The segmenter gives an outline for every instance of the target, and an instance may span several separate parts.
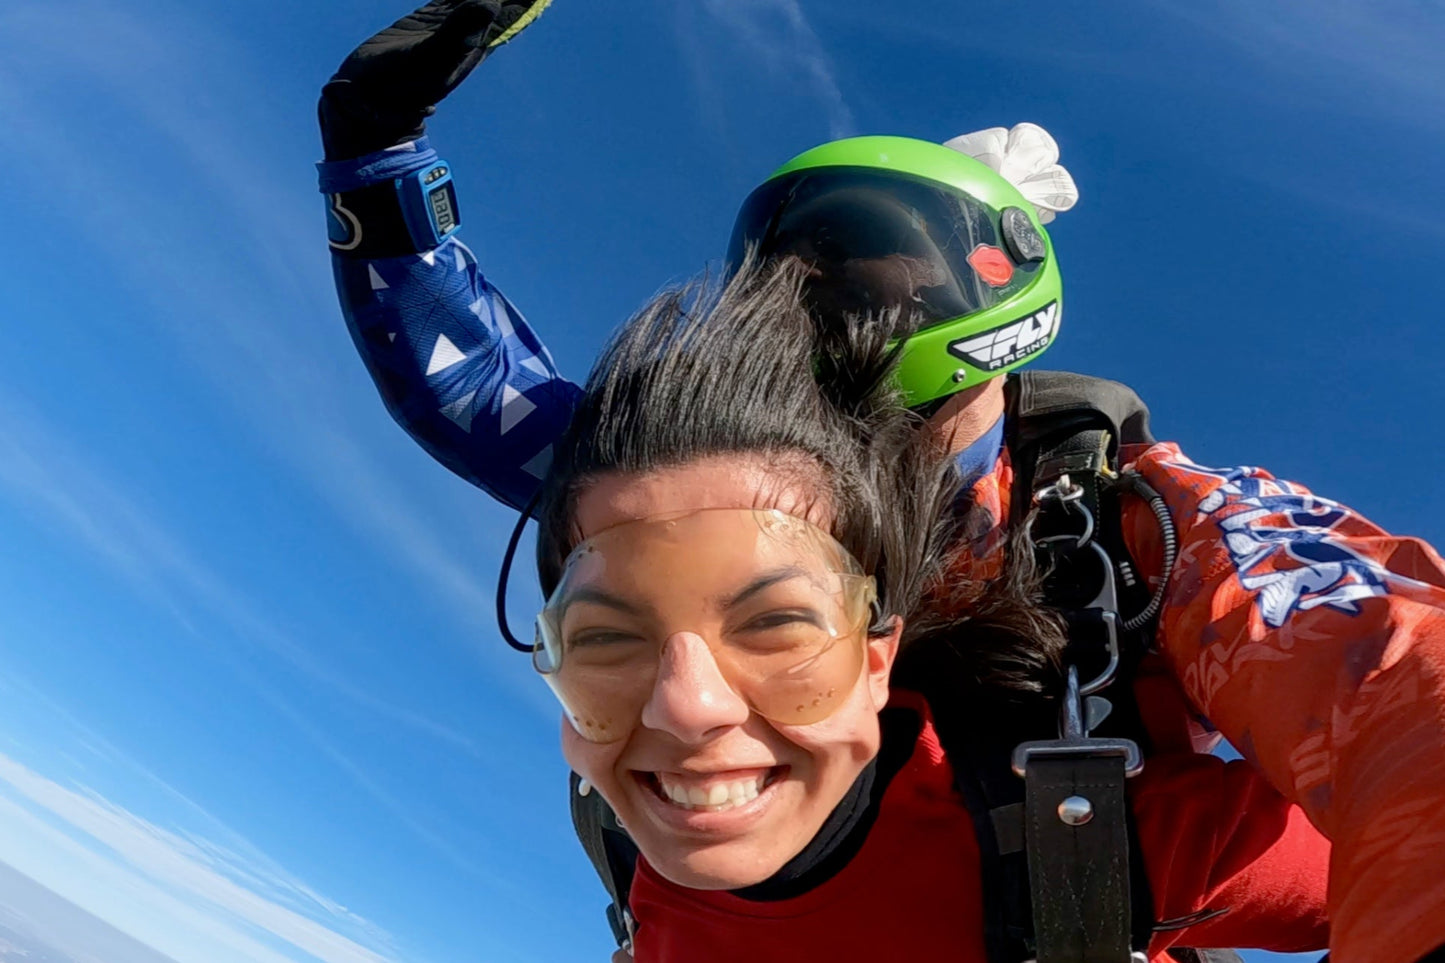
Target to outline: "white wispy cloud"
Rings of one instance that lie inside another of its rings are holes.
[[[79,0],[60,15],[40,0],[7,0],[0,10],[0,154],[19,165],[43,152],[49,175],[68,187],[54,197],[54,217],[65,226],[77,275],[120,275],[113,297],[141,307],[149,326],[127,340],[152,352],[168,375],[180,370],[176,404],[224,402],[221,418],[314,492],[319,503],[376,547],[375,562],[403,573],[402,588],[461,627],[484,627],[493,600],[476,560],[495,554],[507,532],[481,496],[436,472],[416,489],[414,467],[426,458],[396,432],[379,451],[375,425],[385,417],[348,343],[332,293],[320,203],[313,184],[309,106],[278,117],[274,77],[184,17],[144,17],[113,0]],[[227,549],[168,521],[164,493],[146,492],[124,469],[65,440],[70,433],[16,389],[0,394],[0,495],[113,574],[229,660],[227,666],[303,736],[322,767],[329,763],[433,853],[490,886],[513,885],[467,857],[477,852],[416,811],[399,781],[345,751],[332,721],[287,699],[269,681],[281,666],[340,701],[456,751],[468,767],[489,758],[483,742],[379,691],[329,662],[227,570]],[[390,958],[385,941],[336,904],[287,876],[232,838],[154,826],[85,791],[0,762],[0,858],[180,961],[284,963],[296,952],[335,963],[371,963]],[[519,671],[504,649],[480,631],[402,640],[407,646],[474,645],[478,684],[516,685],[549,723],[558,716],[544,688]],[[174,180],[175,196],[156,186],[162,166]],[[226,654],[219,639],[242,641],[252,648]],[[77,122],[74,107],[106,117]],[[458,531],[470,535],[473,554],[458,546]],[[405,470],[385,463],[387,456],[411,459]],[[305,124],[305,148],[291,131]]]
[[[1202,5],[1184,0],[1154,0],[1157,7],[1230,45],[1251,53],[1268,70],[1293,75],[1309,82],[1302,91],[1334,109],[1345,108],[1416,127],[1445,131],[1445,84],[1441,84],[1441,51],[1445,46],[1445,8],[1437,3],[1420,3],[1403,0],[1274,0],[1268,3],[1228,0]],[[1262,86],[1259,96],[1271,96],[1277,92]]]
[[[210,645],[263,701],[305,736],[309,744],[435,854],[475,878],[496,887],[510,886],[506,876],[484,869],[463,855],[443,831],[424,822],[361,763],[339,748],[326,730],[235,656],[210,640],[217,622],[225,626],[228,635],[255,644],[345,700],[465,754],[475,765],[487,762],[489,756],[473,738],[365,689],[315,658],[194,553],[172,531],[145,512],[134,499],[103,480],[105,474],[60,440],[64,435],[34,409],[0,391],[0,491],[39,510],[54,524],[62,525],[72,537],[157,606],[174,616],[199,643]]]
[[[294,117],[277,120],[256,97],[268,81],[238,58],[225,58],[225,72],[214,69],[226,43],[174,18],[141,19],[104,0],[74,5],[61,23],[47,4],[18,0],[0,11],[0,114],[9,134],[0,149],[45,145],[51,172],[73,187],[57,204],[69,208],[67,221],[134,284],[116,295],[151,305],[154,321],[270,451],[279,452],[341,520],[386,549],[385,558],[409,566],[417,587],[445,602],[461,620],[478,626],[492,599],[475,568],[440,536],[463,523],[479,541],[501,542],[506,531],[489,529],[484,498],[456,494],[458,486],[434,482],[427,495],[441,493],[442,506],[420,506],[409,477],[383,466],[370,439],[382,414],[376,399],[355,392],[360,367],[349,351],[332,292],[318,197],[312,190],[308,158],[282,159],[257,147],[255,131],[294,128]],[[156,191],[136,189],[151,172],[133,169],[74,129],[53,105],[54,91],[60,87],[89,88],[116,107],[130,141],[147,143],[157,159],[207,187],[209,210],[195,221],[178,215]],[[480,646],[480,659],[488,665],[503,658],[499,647]],[[401,442],[418,461],[425,456]]]
[[[727,30],[730,36],[777,77],[801,82],[822,105],[831,138],[840,138],[855,133],[854,117],[841,88],[831,59],[798,0],[704,0],[704,9]]]
[[[136,498],[104,479],[110,474],[65,443],[65,433],[28,404],[0,390],[0,487],[67,529],[70,536],[204,642],[211,635],[203,627],[220,621],[231,635],[256,645],[353,704],[479,758],[482,753],[475,739],[373,693],[322,662],[277,625],[175,533],[139,505]]]
[[[392,941],[382,930],[286,875],[269,862],[252,862],[219,844],[170,832],[81,787],[69,787],[47,778],[6,755],[0,754],[0,859],[136,939],[183,963],[289,963],[302,959],[333,963],[386,963],[398,957]]]

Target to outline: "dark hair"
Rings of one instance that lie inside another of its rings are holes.
[[[657,296],[618,332],[592,369],[583,398],[556,454],[539,509],[538,568],[544,593],[552,589],[575,539],[573,515],[577,493],[594,478],[613,472],[646,472],[716,455],[762,453],[786,466],[789,455],[816,472],[833,513],[832,534],[877,579],[881,613],[910,615],[934,566],[941,537],[936,531],[952,488],[946,467],[918,430],[919,419],[904,408],[890,379],[894,358],[887,345],[891,325],[884,319],[852,325],[846,359],[823,357],[801,294],[807,269],[796,261],[760,268],[749,262],[722,287],[703,279]]]
[[[984,585],[949,578],[944,549],[951,540],[959,480],[952,461],[904,404],[891,376],[898,356],[891,337],[906,324],[896,309],[842,323],[817,324],[804,299],[807,265],[791,259],[761,267],[749,261],[722,287],[699,280],[655,297],[615,335],[593,369],[570,427],[557,450],[539,505],[538,567],[542,590],[550,594],[578,537],[574,516],[577,496],[590,482],[609,473],[648,472],[718,455],[761,453],[783,466],[790,456],[817,470],[823,498],[833,509],[832,535],[878,580],[880,611],[871,631],[886,632],[890,615],[906,617],[906,645],[943,646],[967,663],[962,670],[983,684],[1027,692],[1045,689],[1055,646],[1039,633],[1053,623],[1032,604],[1037,585],[1027,561],[1007,565],[1003,574]],[[916,618],[925,590],[932,599],[927,616]]]

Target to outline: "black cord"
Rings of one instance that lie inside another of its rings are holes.
[[[536,508],[541,494],[540,489],[529,501],[522,511],[509,539],[499,572],[496,600],[496,615],[499,628],[503,638],[514,650],[530,654],[534,651],[534,645],[520,642],[510,630],[506,610],[506,590],[515,553],[526,524]]]
[[[1161,495],[1154,489],[1136,472],[1126,472],[1119,478],[1124,485],[1145,500],[1157,520],[1162,541],[1163,557],[1163,574],[1159,585],[1145,609],[1123,623],[1125,631],[1135,631],[1157,616],[1162,607],[1178,551],[1177,534],[1166,504]]]

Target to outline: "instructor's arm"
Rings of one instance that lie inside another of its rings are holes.
[[[474,256],[456,234],[460,207],[450,165],[436,153],[425,134],[425,118],[493,50],[530,23],[551,0],[435,0],[367,40],[347,57],[321,93],[319,116],[326,159],[320,166],[321,191],[328,196],[329,234],[338,296],[354,342],[390,414],[433,458],[499,500],[518,508],[527,504],[550,460],[554,443],[566,428],[580,390],[557,373],[548,351],[517,310],[483,275]]]

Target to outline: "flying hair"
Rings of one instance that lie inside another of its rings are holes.
[[[905,618],[904,647],[938,649],[955,675],[1025,693],[1047,689],[1060,643],[1054,622],[1034,604],[1038,584],[1026,550],[995,580],[981,584],[952,579],[946,548],[953,539],[960,480],[952,460],[904,402],[892,378],[899,353],[895,335],[909,324],[896,309],[819,324],[804,295],[810,269],[796,258],[762,263],[750,257],[724,282],[704,277],[657,295],[616,333],[594,366],[568,432],[560,442],[538,506],[537,568],[544,594],[556,587],[566,557],[580,539],[575,520],[577,497],[592,483],[608,475],[652,472],[720,455],[759,455],[797,477],[829,511],[831,533],[878,582],[879,606],[870,632],[886,633],[895,615]]]
[[[921,421],[903,406],[890,377],[895,356],[888,346],[889,319],[859,320],[821,346],[802,294],[808,268],[795,260],[762,266],[751,259],[722,284],[705,277],[658,295],[618,331],[594,366],[571,426],[558,449],[539,509],[538,564],[544,592],[554,587],[568,551],[577,540],[572,519],[577,495],[592,480],[610,473],[644,473],[719,455],[757,455],[812,477],[803,479],[832,513],[832,535],[877,579],[882,615],[909,615],[938,556],[941,535],[936,532],[954,484],[947,465],[918,429]]]

